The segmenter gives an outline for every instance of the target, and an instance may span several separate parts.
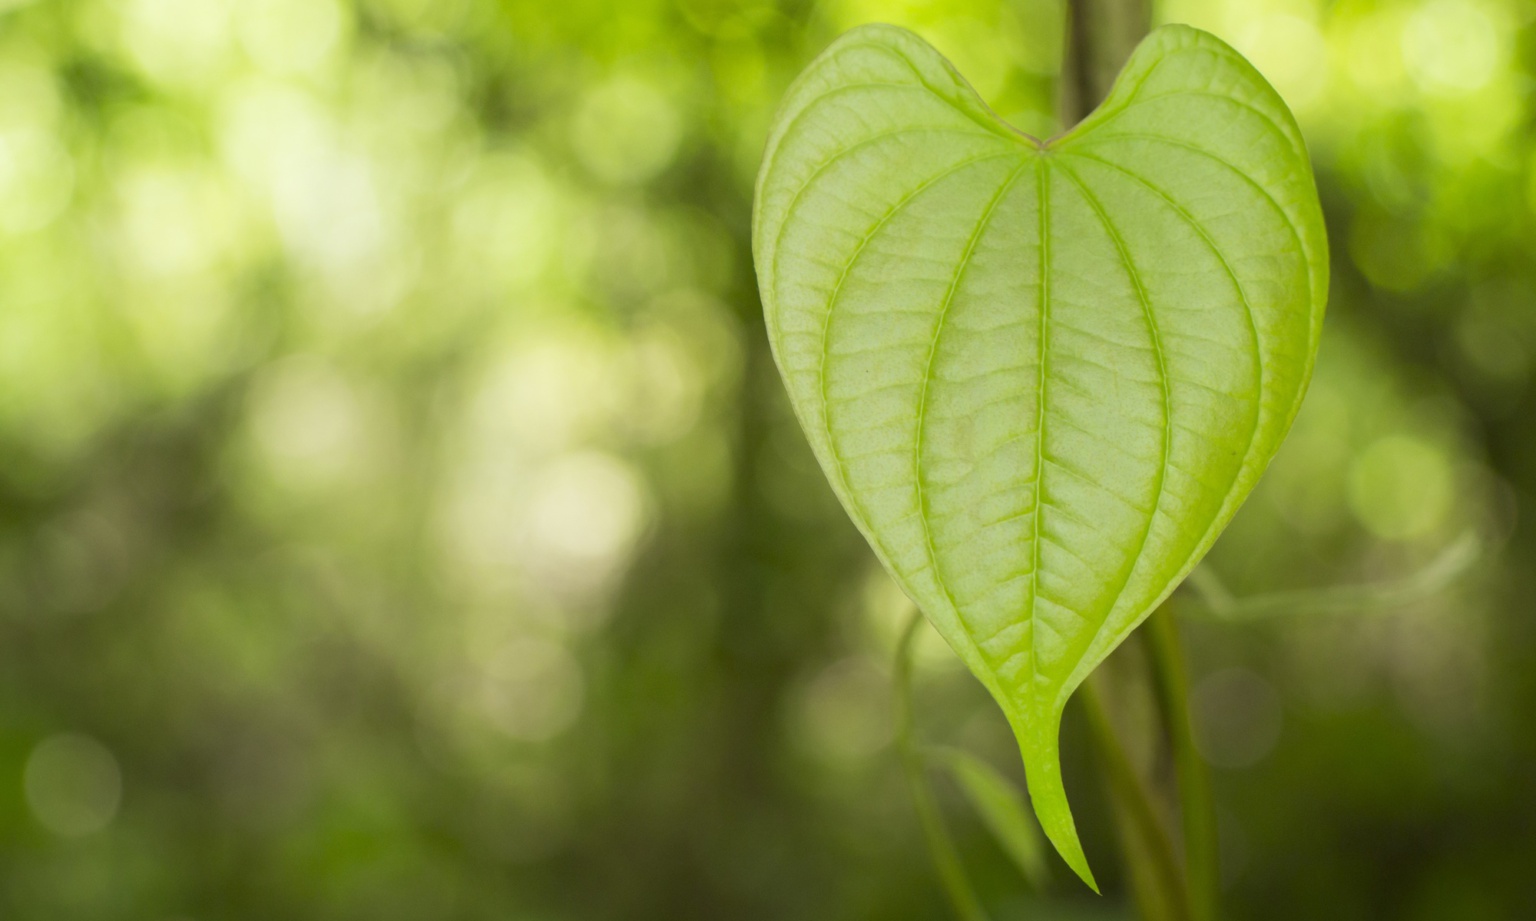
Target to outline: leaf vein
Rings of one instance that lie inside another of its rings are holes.
[[[1257,392],[1261,397],[1254,401],[1253,422],[1247,446],[1243,453],[1243,464],[1236,469],[1219,508],[1226,506],[1240,482],[1242,471],[1247,466],[1258,438],[1262,416],[1262,400],[1267,376],[1254,309],[1245,288],[1223,251],[1202,225],[1167,192],[1138,173],[1098,156],[1084,153],[1078,155],[1117,170],[1154,193],[1199,235],[1223,267],[1233,284],[1244,307],[1252,339]],[[1199,548],[1210,529],[1194,547]]]
[[[916,431],[912,460],[920,522],[927,552],[932,563],[935,581],[959,617],[960,608],[947,584],[939,561],[930,526],[928,500],[921,456],[928,420],[927,403],[934,376],[937,353],[947,320],[964,274],[971,264],[977,247],[999,205],[1030,162],[1026,157],[999,186],[979,217],[958,263],[940,308],[925,366],[916,412]]]
[[[1173,420],[1170,379],[1167,367],[1167,357],[1163,347],[1153,308],[1144,282],[1121,233],[1105,210],[1102,203],[1070,168],[1062,164],[1062,172],[1072,181],[1096,215],[1114,244],[1135,291],[1145,319],[1153,352],[1157,362],[1163,416],[1161,454],[1151,508],[1134,556],[1120,577],[1110,610],[1117,604],[1145,551],[1161,500],[1165,482],[1170,451]]]
[[[926,180],[897,200],[869,230],[850,255],[844,268],[828,297],[821,333],[821,345],[818,372],[823,428],[830,454],[836,468],[840,485],[862,518],[868,521],[868,516],[856,496],[848,487],[848,472],[832,431],[827,369],[830,346],[830,331],[832,319],[848,278],[871,240],[924,191],[940,181],[978,163],[1011,155],[1010,152],[977,156],[953,165]]]
[[[1047,365],[1049,322],[1050,227],[1049,214],[1049,159],[1041,157],[1038,172],[1038,208],[1040,256],[1038,354],[1037,409],[1034,506],[1031,546],[1031,563],[1029,596],[1031,633],[1029,653],[1030,695],[1034,698],[1038,681],[1038,660],[1034,627],[1038,612],[1038,606],[1041,521],[1045,505],[1043,492],[1044,484],[1046,423],[1047,419]]]

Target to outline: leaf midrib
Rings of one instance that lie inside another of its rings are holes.
[[[1035,459],[1031,553],[1029,632],[1029,697],[1038,705],[1036,695],[1039,682],[1038,657],[1038,610],[1041,522],[1044,505],[1043,493],[1045,454],[1044,450],[1047,421],[1047,408],[1050,252],[1049,191],[1050,160],[1042,156],[1038,184],[1038,207],[1040,260],[1039,277],[1040,322],[1037,336],[1039,376],[1037,390],[1036,455]]]

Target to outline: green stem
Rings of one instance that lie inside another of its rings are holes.
[[[1151,793],[1120,743],[1105,703],[1100,684],[1106,677],[1098,671],[1083,683],[1080,693],[1113,805],[1132,891],[1144,921],[1185,921],[1189,916],[1188,903],[1173,844],[1159,815]]]
[[[1450,544],[1425,566],[1403,577],[1381,582],[1316,589],[1283,591],[1238,598],[1229,591],[1208,564],[1202,564],[1192,571],[1186,582],[1198,600],[1180,609],[1184,615],[1226,622],[1242,622],[1284,615],[1329,614],[1365,614],[1392,611],[1434,596],[1446,590],[1474,566],[1485,551],[1484,541],[1474,532],[1468,532]]]
[[[913,614],[900,639],[895,660],[895,676],[897,716],[897,743],[901,761],[930,854],[957,916],[964,921],[989,921],[974,891],[945,823],[927,774],[921,750],[916,737],[913,704],[913,662],[912,649],[917,632],[923,621],[922,613],[914,608]]]
[[[1217,825],[1209,772],[1203,759],[1195,747],[1190,720],[1188,676],[1178,626],[1169,607],[1165,605],[1148,620],[1153,666],[1178,780],[1185,860],[1184,865],[1191,921],[1215,921],[1218,913],[1219,879]]]

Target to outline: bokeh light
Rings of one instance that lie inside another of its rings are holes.
[[[28,919],[931,919],[945,911],[895,762],[889,662],[909,608],[837,505],[786,404],[764,339],[749,246],[753,179],[774,107],[796,73],[840,30],[875,19],[918,29],[950,57],[996,110],[1026,132],[1052,134],[1064,6],[1016,0],[566,0],[0,0],[0,792],[0,916]],[[1208,28],[1247,53],[1296,111],[1316,163],[1332,243],[1332,299],[1313,387],[1285,447],[1210,559],[1237,594],[1390,581],[1416,571],[1467,533],[1486,549],[1470,576],[1408,608],[1188,627],[1197,726],[1235,849],[1229,914],[1241,918],[1522,917],[1529,913],[1536,663],[1528,502],[1536,487],[1530,416],[1536,343],[1536,186],[1531,9],[1516,0],[1164,0],[1153,17]],[[978,752],[1018,780],[1017,749],[1000,715],[933,630],[916,645],[921,734]],[[1064,918],[1122,918],[1113,840],[1075,708],[1065,734],[1070,785],[1109,900],[1056,892]],[[962,851],[996,917],[1050,917],[956,799],[940,787]]]
[[[49,831],[61,836],[73,838],[97,832],[106,827],[117,814],[122,796],[122,779],[118,763],[110,751],[94,739],[80,734],[62,733],[40,741],[27,758],[24,777],[26,800],[36,820]]]

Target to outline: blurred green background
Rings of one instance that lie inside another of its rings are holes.
[[[1063,18],[1056,0],[72,0],[0,1],[0,916],[9,919],[501,919],[539,921],[947,918],[891,747],[889,661],[904,605],[832,498],[792,418],[766,351],[748,245],[751,185],[773,105],[799,68],[845,27],[877,19],[916,28],[1021,128],[1048,133]],[[1288,445],[1212,556],[1212,569],[1240,593],[1354,583],[1411,573],[1468,530],[1499,546],[1452,590],[1401,609],[1189,626],[1198,738],[1217,775],[1229,916],[1256,919],[1507,919],[1536,917],[1536,633],[1532,535],[1517,513],[1536,487],[1536,6],[1528,0],[1169,0],[1155,16],[1208,28],[1249,55],[1294,107],[1316,159],[1335,254],[1333,296],[1316,380]],[[1050,903],[1038,902],[948,785],[939,791],[996,918],[1129,918],[1102,791],[1075,715],[1067,725],[1068,782],[1107,898],[1094,898],[1062,872]],[[1001,715],[932,634],[920,646],[922,730],[1021,775]]]

